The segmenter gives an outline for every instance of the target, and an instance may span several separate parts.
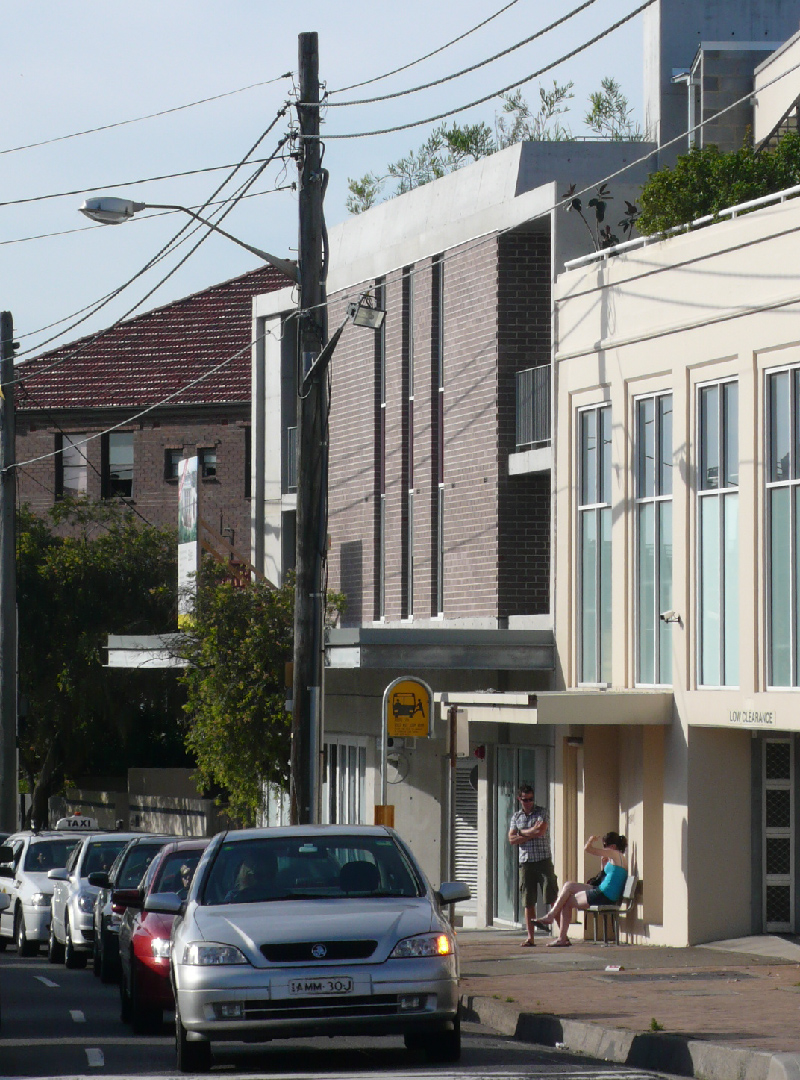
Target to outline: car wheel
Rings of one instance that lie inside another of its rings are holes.
[[[17,952],[20,957],[27,957],[35,955],[38,951],[38,947],[37,943],[28,942],[23,913],[18,906],[15,917],[15,938],[17,946]]]
[[[4,952],[8,944],[8,939],[4,937],[0,937],[0,952]]]
[[[176,999],[175,1019],[176,1041],[176,1062],[178,1071],[186,1073],[201,1073],[208,1072],[211,1067],[211,1047],[209,1042],[188,1042],[186,1030],[182,1025]]]
[[[425,1032],[415,1032],[407,1033],[404,1037],[404,1042],[407,1049],[413,1052],[418,1051],[424,1052],[428,1060],[433,1063],[453,1063],[460,1060],[461,1048],[460,1011],[454,1021],[452,1030],[440,1031],[431,1033]]]
[[[135,1034],[147,1034],[157,1031],[163,1023],[163,1011],[159,1008],[147,1005],[143,1000],[136,975],[135,961],[132,957],[130,976],[130,991],[129,995],[130,1007],[130,1021]]]
[[[103,933],[101,939],[101,946],[99,950],[99,973],[101,981],[106,984],[114,982],[118,975],[118,961],[116,964],[112,957],[110,948],[108,944],[106,934]]]
[[[124,966],[121,966],[119,982],[120,1002],[120,1018],[122,1022],[126,1023],[130,1022],[131,1016],[131,1003],[127,985]]]
[[[48,942],[48,961],[52,964],[59,964],[63,962],[64,958],[64,952],[63,947],[56,938],[53,924],[51,919],[51,923]]]
[[[74,944],[72,940],[69,921],[67,920],[65,924],[65,934],[64,961],[66,968],[73,969],[85,968],[88,958],[86,954],[76,951]]]
[[[97,937],[95,937],[92,952],[92,971],[96,978],[100,976],[100,955]]]

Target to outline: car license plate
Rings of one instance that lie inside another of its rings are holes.
[[[353,980],[349,977],[325,977],[321,978],[302,978],[290,980],[289,985],[289,995],[314,996],[321,996],[342,995],[351,993],[353,989]]]

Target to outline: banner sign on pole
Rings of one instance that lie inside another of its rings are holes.
[[[187,459],[183,459],[180,464],[178,508],[178,625],[180,629],[191,621],[196,593],[196,576],[199,566],[198,555],[198,460],[196,455]]]

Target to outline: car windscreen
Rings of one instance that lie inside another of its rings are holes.
[[[82,877],[86,877],[91,873],[109,870],[116,856],[128,841],[124,839],[105,839],[87,842],[87,847],[80,872]]]
[[[168,892],[177,894],[181,899],[185,899],[195,870],[203,853],[203,849],[193,849],[189,850],[180,850],[166,854],[158,867],[150,891],[159,893]]]
[[[114,884],[116,889],[125,889],[138,887],[153,859],[163,846],[164,842],[158,842],[137,844],[128,851],[124,861],[117,871]]]
[[[249,839],[223,842],[209,870],[199,899],[202,904],[251,903],[275,900],[369,897],[414,897],[424,894],[424,885],[402,848],[390,836],[353,836],[341,835],[324,839],[299,836]]]
[[[65,867],[70,854],[79,842],[77,838],[33,841],[29,846],[24,858],[23,870],[30,872],[46,872],[52,869]]]

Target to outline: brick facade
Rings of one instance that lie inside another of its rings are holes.
[[[439,460],[443,454],[444,518],[444,613],[445,620],[502,619],[549,612],[550,474],[508,477],[508,457],[515,449],[515,372],[550,360],[550,240],[548,232],[522,231],[444,252],[441,262],[429,258],[388,275],[383,286],[385,321],[385,620],[426,620],[437,615]],[[366,331],[349,329],[337,347],[332,364],[332,384],[329,519],[329,586],[346,594],[345,627],[369,624],[379,616],[381,433],[380,340]],[[440,434],[439,378],[440,316],[443,353],[443,430]],[[409,377],[413,355],[413,438],[410,443]],[[413,469],[413,533],[409,536],[409,470]],[[409,596],[409,541],[413,541],[413,605]],[[344,300],[333,297],[330,325],[334,325]]]

